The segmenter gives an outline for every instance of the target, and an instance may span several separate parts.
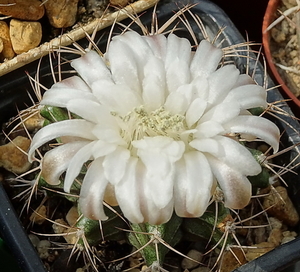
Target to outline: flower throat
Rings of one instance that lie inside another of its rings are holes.
[[[169,111],[165,110],[163,106],[153,111],[148,112],[143,105],[141,105],[123,117],[119,116],[123,124],[122,128],[124,127],[122,135],[125,140],[129,141],[142,139],[143,137],[166,136],[171,137],[177,140],[180,139],[180,133],[187,129],[184,115],[176,114],[172,115]],[[128,135],[128,127],[132,127],[132,135]],[[113,115],[119,115],[114,113]]]

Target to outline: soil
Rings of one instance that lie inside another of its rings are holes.
[[[294,94],[298,97],[300,96],[300,51],[299,46],[300,36],[300,12],[295,12],[297,13],[293,13],[283,20],[278,24],[271,29],[271,38],[270,45],[273,58],[277,66],[283,65],[277,69],[281,75],[285,80],[287,85]],[[279,8],[280,12],[277,13],[277,19],[281,14],[281,13],[290,8],[296,6],[296,0],[283,0],[280,4]]]

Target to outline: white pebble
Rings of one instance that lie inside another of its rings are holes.
[[[41,240],[37,246],[37,250],[41,259],[44,259],[48,258],[49,254],[48,249],[50,248],[51,244],[48,240]]]
[[[40,240],[37,236],[33,234],[29,234],[28,236],[30,240],[34,247],[37,247],[40,241]]]
[[[203,255],[202,253],[196,250],[193,249],[188,252],[187,256],[193,260],[187,259],[189,258],[184,258],[182,261],[181,266],[183,269],[190,269],[194,268],[199,265],[199,262],[201,262]],[[198,262],[195,262],[196,260]],[[193,261],[194,259],[195,261]]]

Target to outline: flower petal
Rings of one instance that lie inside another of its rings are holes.
[[[211,44],[211,43],[205,40],[202,40],[199,45],[195,53],[191,62],[190,68],[192,75],[193,79],[199,76],[207,78],[212,72],[216,70],[218,66],[223,55],[223,53],[221,49],[217,48]]]
[[[71,63],[71,65],[77,72],[86,83],[90,86],[95,81],[101,79],[109,80],[112,81],[111,77],[111,73],[109,69],[107,67],[102,57],[96,52],[92,50],[91,50],[81,57],[73,60]]]
[[[230,91],[237,81],[239,76],[239,70],[233,65],[226,65],[217,70],[211,74],[210,74],[208,78],[209,86],[209,93],[208,102],[212,104],[213,105],[215,105],[223,101],[224,99]]]
[[[207,208],[211,197],[211,190],[213,183],[213,176],[211,171],[210,166],[207,160],[203,154],[197,151],[192,151],[185,154],[183,159],[176,163],[176,168],[177,170],[175,176],[174,192],[175,210],[177,215],[181,217],[199,217],[203,215]]]
[[[247,178],[238,171],[230,167],[216,158],[208,155],[207,158],[209,162],[214,175],[216,178],[223,192],[225,199],[225,206],[229,208],[236,209],[241,209],[245,207],[249,203],[251,196],[252,191],[251,184]]]
[[[126,218],[130,221],[134,223],[140,223],[144,222],[144,218],[141,212],[140,207],[140,198],[143,202],[143,191],[139,189],[142,177],[141,168],[138,163],[138,158],[130,157],[127,164],[126,171],[121,181],[115,185],[115,191],[116,197],[120,207]]]
[[[116,84],[125,86],[137,92],[141,92],[141,72],[139,69],[137,62],[137,57],[132,51],[131,46],[123,42],[119,39],[113,39],[111,43],[108,52],[105,54],[109,62],[112,75],[113,79]]]
[[[137,173],[139,188],[140,208],[144,218],[143,222],[147,222],[153,225],[160,225],[169,221],[173,213],[174,207],[174,203],[173,196],[170,200],[170,202],[165,205],[164,208],[159,207],[155,198],[149,197],[150,196],[147,190],[144,189],[148,187],[148,182],[146,178],[145,179],[146,173],[146,169],[143,163],[139,160],[137,169]]]
[[[211,121],[217,122],[220,124],[222,124],[234,118],[240,114],[240,104],[235,101],[228,102],[226,103],[225,101],[221,103],[216,105],[209,110],[204,114],[203,115],[200,121],[202,124],[202,122]]]
[[[108,181],[113,185],[114,185],[118,184],[123,177],[126,171],[127,164],[130,157],[130,151],[127,149],[121,147],[117,147],[115,151],[105,156],[103,163],[104,173],[105,176]]]
[[[94,146],[92,152],[91,150],[91,154],[93,158],[97,158],[109,155],[110,154],[116,150],[117,146],[118,145],[110,143],[100,140],[96,140],[98,141],[94,141]]]
[[[186,63],[188,62],[182,60],[176,59],[176,60],[172,62],[172,64],[166,71],[166,80],[167,84],[168,92],[171,93],[175,91],[181,86],[190,82],[190,76],[189,63]]]
[[[225,136],[218,136],[214,138],[216,139],[220,145],[224,151],[216,156],[219,160],[225,162],[228,166],[238,170],[242,174],[248,176],[248,175],[253,176],[258,174],[262,171],[260,164],[256,160],[248,149],[238,142],[232,139]]]
[[[199,120],[203,114],[206,108],[207,104],[207,102],[206,101],[199,98],[197,98],[193,100],[186,112],[186,119],[187,125],[189,128]]]
[[[199,121],[199,125],[196,128],[197,131],[194,133],[194,137],[198,139],[205,138],[213,137],[224,132],[224,130],[223,126],[219,123],[215,121],[211,120],[212,121],[208,121],[201,123]],[[201,120],[202,122],[202,119]]]
[[[190,145],[199,151],[203,152],[208,153],[217,158],[221,161],[225,163],[229,166],[237,170],[244,175],[251,175],[251,176],[259,174],[261,171],[261,167],[259,163],[255,159],[247,148],[242,145],[234,140],[225,136],[215,136],[214,138],[202,139],[196,139],[190,142]]]
[[[124,140],[121,136],[119,130],[109,124],[101,123],[99,123],[93,127],[92,132],[98,140],[101,140],[105,142],[110,143],[121,145],[125,145],[126,147],[126,143]]]
[[[29,161],[33,162],[32,161],[35,150],[44,144],[56,138],[63,136],[71,136],[83,138],[89,140],[94,140],[96,139],[93,133],[91,132],[94,126],[92,123],[85,121],[87,120],[81,120],[75,119],[73,120],[66,120],[51,124],[44,127],[36,133],[32,141],[28,155]]]
[[[141,92],[141,85],[143,78],[143,69],[148,60],[153,54],[151,49],[145,39],[140,35],[133,31],[129,31],[121,35],[113,37],[107,52],[106,56],[109,62],[113,78],[116,84],[119,84],[127,86],[136,92]]]
[[[220,145],[219,145],[218,141],[212,138],[201,138],[199,139],[195,139],[189,143],[190,146],[201,152],[206,152],[216,156],[222,152],[224,152]]]
[[[161,107],[165,102],[166,92],[165,71],[162,60],[152,57],[146,64],[144,68],[143,90],[142,95],[145,106],[147,110],[152,111]]]
[[[68,101],[66,106],[69,111],[76,114],[82,118],[94,123],[98,123],[103,124],[106,126],[109,125],[113,127],[117,127],[117,124],[115,119],[108,110],[107,108],[94,101],[82,99],[83,98],[79,98],[77,99],[73,99],[69,101]]]
[[[78,76],[74,75],[76,76],[72,76],[54,84],[51,89],[54,88],[60,88],[75,89],[80,90],[86,92],[91,92],[91,90],[87,84]]]
[[[198,98],[202,100],[207,102],[209,93],[209,86],[207,78],[203,77],[204,76],[199,76],[192,80],[191,84],[193,87],[193,94],[192,99],[194,99]]]
[[[184,144],[179,141],[177,142],[170,138],[159,136],[151,138],[149,137],[142,140],[135,141],[131,144],[137,149],[137,155],[146,167],[145,182],[145,186],[144,190],[146,195],[153,200],[159,209],[164,208],[169,203],[173,196],[173,187],[174,163],[181,158],[184,151]]]
[[[247,74],[240,74],[236,83],[234,86],[234,88],[236,88],[240,86],[251,84],[255,84],[256,86],[256,84],[252,77]]]
[[[190,69],[191,49],[191,45],[189,41],[185,38],[180,38],[172,33],[168,35],[167,42],[167,47],[165,60],[166,78],[169,93],[177,90],[179,86],[189,83],[190,79]]]
[[[141,35],[134,31],[127,31],[121,35],[115,36],[112,38],[112,42],[110,43],[110,47],[109,49],[114,46],[114,42],[118,40],[127,45],[133,52],[135,56],[135,59],[139,61],[136,63],[143,65],[139,67],[139,68],[143,68],[142,67],[145,62],[146,59],[153,54],[152,49],[149,45],[150,44],[146,41],[145,36]],[[150,39],[153,36],[149,36]],[[115,56],[117,59],[116,55]]]
[[[41,175],[46,181],[48,183],[52,185],[57,185],[61,183],[59,179],[61,175],[67,168],[71,159],[76,153],[80,149],[90,142],[88,141],[74,141],[76,142],[71,142],[57,147],[47,152],[44,156],[42,162],[42,170]]]
[[[40,103],[42,105],[54,106],[59,107],[66,107],[67,103],[72,99],[78,99],[96,101],[96,97],[90,92],[88,92],[71,88],[61,88],[57,86],[57,88],[54,84],[53,87],[44,93],[43,98]]]
[[[240,133],[253,135],[261,139],[270,145],[273,149],[275,153],[278,151],[279,145],[280,132],[277,126],[273,123],[267,119],[258,116],[254,116],[248,115],[250,116],[238,116],[230,121],[224,125],[224,127],[228,133]]]
[[[64,183],[64,191],[70,194],[70,190],[73,183],[75,179],[79,174],[81,170],[84,163],[92,158],[92,151],[95,144],[95,142],[90,142],[90,143],[86,145],[77,152],[76,153],[70,161],[67,169],[65,178]]]
[[[101,104],[105,106],[112,112],[118,113],[123,116],[129,113],[133,109],[141,105],[142,104],[142,100],[139,93],[133,92],[128,86],[124,85],[116,84],[112,83],[103,80],[92,82],[92,87],[94,95],[96,96],[98,100]]]
[[[147,202],[146,207],[148,208],[143,210],[144,220],[146,222],[147,222],[152,225],[160,225],[168,222],[170,219],[173,213],[174,207],[173,199],[162,209],[159,208],[156,204],[156,202],[151,199],[146,199],[143,201]]]
[[[167,46],[165,60],[165,68],[168,70],[172,65],[173,67],[175,61],[176,63],[179,59],[179,62],[189,64],[191,59],[191,45],[188,39],[184,38],[181,38],[171,33],[171,34],[168,35],[167,40]]]
[[[147,42],[153,53],[155,57],[163,60],[164,62],[165,58],[167,49],[167,38],[163,35],[152,35],[150,36],[145,36],[143,37],[146,42]]]
[[[167,98],[164,106],[166,110],[173,114],[173,115],[178,114],[184,115],[188,107],[188,102],[185,95],[175,91],[171,93],[170,93]]]
[[[248,85],[240,86],[236,88],[232,89],[225,99],[223,103],[229,102],[233,103],[237,103],[239,104],[241,109],[249,109],[257,107],[264,107],[264,109],[267,105],[266,97],[267,99],[267,92],[262,86],[251,84]]]
[[[144,137],[144,138],[140,140],[132,141],[132,145],[136,148],[139,149],[137,150],[139,156],[139,152],[147,151],[153,152],[153,156],[155,154],[163,154],[169,157],[171,163],[178,161],[182,156],[185,149],[184,143],[180,141],[176,141],[173,139],[168,137],[162,136],[157,136],[155,137]],[[147,156],[150,160],[152,159],[146,155],[145,159],[144,163],[147,164],[147,160],[146,160]]]
[[[149,162],[146,166],[146,173],[144,177],[145,184],[144,189],[144,193],[149,199],[149,201],[154,203],[158,210],[164,209],[173,198],[173,194],[174,176],[175,170],[174,166],[169,163],[168,158],[164,157],[154,156],[156,157],[152,157],[153,163]],[[153,166],[160,164],[159,170],[158,168],[154,173]]]
[[[109,205],[112,206],[119,206],[119,205],[116,198],[115,192],[115,188],[112,184],[108,183],[105,191],[103,200]]]
[[[91,163],[89,168],[84,178],[81,188],[79,200],[79,206],[84,216],[90,219],[95,220],[106,220],[109,218],[105,214],[103,207],[103,199],[104,195],[108,182],[105,177],[103,173],[102,163],[102,159],[96,159]]]

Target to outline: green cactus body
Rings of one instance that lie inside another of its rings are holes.
[[[193,241],[204,241],[203,245],[206,245],[210,238],[213,244],[217,244],[223,236],[223,233],[218,226],[223,223],[230,214],[229,209],[225,208],[221,201],[218,205],[218,209],[216,212],[216,208],[215,204],[211,205],[207,210],[201,217],[197,218],[190,218],[184,219],[182,226],[186,238]],[[228,239],[227,242],[229,244],[231,243],[231,239]]]
[[[126,238],[125,233],[122,229],[128,229],[128,226],[118,214],[121,211],[117,208],[114,209],[116,213],[106,208],[105,211],[109,218],[105,221],[100,222],[99,220],[93,220],[85,217],[81,215],[80,219],[75,226],[83,231],[83,235],[90,246],[96,245],[103,240],[118,241]],[[83,239],[80,239],[78,243],[80,245],[84,245]]]
[[[131,224],[132,231],[128,237],[130,243],[138,249],[141,249],[141,253],[144,258],[147,265],[150,266],[157,263],[161,265],[166,255],[169,250],[162,242],[166,242],[169,246],[173,247],[181,240],[182,234],[180,227],[183,218],[180,218],[174,214],[173,214],[172,218],[165,224],[155,226],[146,223],[144,224]]]
[[[48,106],[44,106],[40,111],[41,116],[45,118],[44,126],[50,123],[52,123],[60,121],[69,119],[68,111],[66,109],[57,107]]]
[[[262,170],[258,175],[254,176],[248,176],[248,178],[252,185],[254,189],[259,188],[265,188],[269,186],[269,182],[270,176],[269,170],[265,167],[264,166],[263,161],[266,157],[265,156],[261,151],[254,149],[252,149],[248,148],[248,149],[252,154],[255,159],[262,165]]]

